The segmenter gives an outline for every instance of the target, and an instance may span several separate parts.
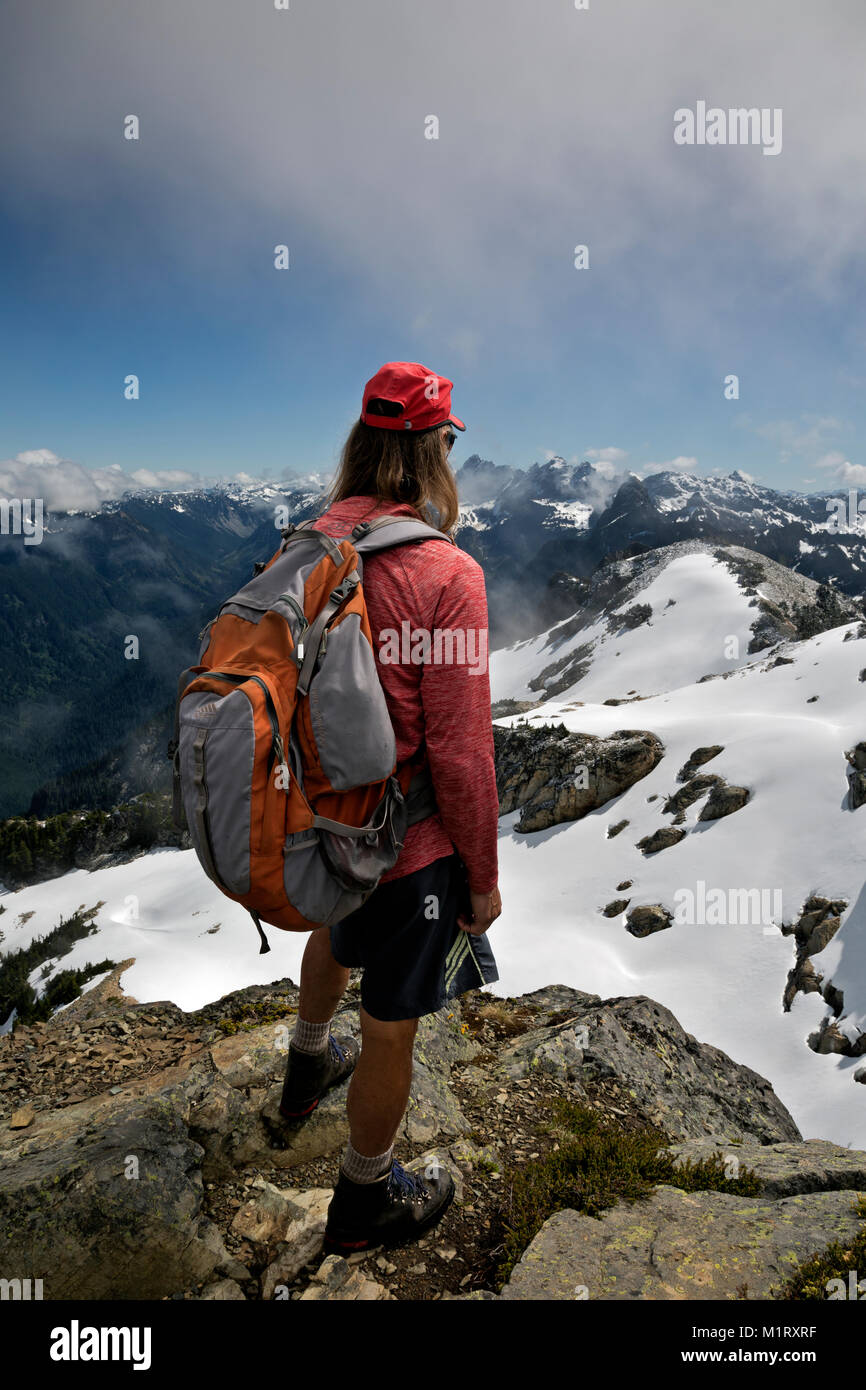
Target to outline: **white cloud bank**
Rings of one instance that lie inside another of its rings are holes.
[[[866,465],[852,463],[840,451],[831,451],[816,462],[819,468],[827,470],[844,485],[852,487],[866,486]]]
[[[236,481],[247,486],[258,481],[243,472],[231,477],[208,477],[184,470],[158,470],[140,469],[128,472],[117,464],[102,468],[90,468],[73,460],[60,457],[50,449],[25,450],[11,459],[0,460],[0,497],[41,499],[47,510],[57,512],[98,510],[103,502],[118,499],[127,491],[165,490],[185,492]]]

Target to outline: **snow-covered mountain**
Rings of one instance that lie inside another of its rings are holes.
[[[859,603],[843,596],[829,596],[833,611],[824,616],[821,605],[826,593],[816,582],[754,552],[735,546],[714,546],[701,541],[685,541],[600,567],[580,591],[581,605],[576,612],[541,635],[498,651],[492,664],[494,700],[534,701],[564,692],[581,700],[621,702],[699,681],[706,676],[731,672],[782,639],[800,636],[859,617]]]
[[[866,585],[866,517],[851,510],[848,497],[784,492],[758,485],[736,471],[725,477],[704,478],[665,470],[641,480],[633,474],[613,474],[587,462],[577,464],[558,457],[525,470],[503,469],[472,455],[457,474],[463,506],[459,541],[483,566],[487,579],[492,625],[502,642],[566,616],[574,605],[574,581],[589,578],[600,564],[695,538],[755,550],[812,579],[833,584],[845,594],[863,596]]]

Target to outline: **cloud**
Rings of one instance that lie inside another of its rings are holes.
[[[693,456],[678,456],[670,460],[658,463],[652,462],[645,465],[638,476],[645,477],[653,473],[666,472],[681,472],[691,474],[697,473],[698,467],[698,458]]]
[[[3,0],[6,43],[17,59],[4,76],[2,180],[22,218],[64,213],[64,235],[123,259],[129,254],[115,224],[96,211],[129,200],[146,220],[155,267],[201,278],[203,295],[235,283],[239,259],[253,267],[278,240],[291,240],[292,267],[328,266],[377,304],[385,293],[405,322],[472,364],[480,350],[475,328],[452,330],[456,305],[462,322],[483,323],[485,347],[557,351],[549,314],[573,289],[572,246],[586,239],[598,270],[630,297],[634,285],[656,320],[706,337],[724,330],[733,291],[747,302],[750,287],[766,287],[766,266],[795,280],[800,292],[842,296],[862,247],[862,188],[866,182],[862,73],[862,0],[834,0],[832,26],[821,6],[749,5],[743,0],[667,0],[666,21],[679,42],[659,44],[658,5],[626,0],[582,14],[565,5],[540,8],[518,0],[442,0],[439,25],[427,25],[415,6],[376,0],[358,6],[327,0],[282,11],[225,0],[187,0],[180,22],[177,0],[151,0],[145,5],[99,0],[52,6],[50,24],[34,24],[31,0]],[[785,152],[771,161],[752,148],[675,147],[674,111],[698,100],[784,109]],[[140,142],[123,141],[119,122],[132,109],[141,119]],[[425,117],[440,120],[439,140],[425,139]],[[720,239],[720,209],[731,214]]]
[[[614,446],[610,446],[600,449],[589,449],[585,451],[585,458],[590,461],[598,460],[608,462],[619,463],[625,460],[628,456],[629,452]]]
[[[855,487],[860,486],[866,486],[866,465],[853,464],[841,453],[837,451],[831,451],[817,461],[817,467],[829,471],[844,485]]]
[[[795,420],[785,419],[770,421],[752,427],[757,435],[776,444],[779,450],[780,462],[789,463],[794,459],[802,459],[814,465],[818,456],[826,451],[829,445],[845,428],[844,423],[832,416],[823,416],[805,413]]]
[[[230,480],[223,476],[205,476],[183,470],[158,470],[138,469],[128,473],[116,464],[103,468],[90,468],[43,448],[23,451],[11,459],[0,461],[0,497],[41,499],[48,512],[97,511],[105,501],[117,500],[126,493],[154,490],[187,492],[235,481],[245,484],[256,482],[248,474],[240,473]]]

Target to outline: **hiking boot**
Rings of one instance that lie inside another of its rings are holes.
[[[326,1091],[348,1077],[354,1069],[360,1054],[359,1044],[352,1038],[329,1035],[328,1046],[321,1053],[311,1054],[299,1051],[290,1043],[286,1074],[279,1109],[284,1119],[292,1121],[302,1119],[313,1112]]]
[[[441,1166],[433,1179],[407,1172],[395,1160],[390,1171],[382,1178],[370,1184],[355,1183],[341,1171],[328,1211],[323,1252],[347,1257],[356,1252],[381,1246],[390,1248],[416,1240],[444,1216],[454,1198],[455,1184],[447,1170]]]

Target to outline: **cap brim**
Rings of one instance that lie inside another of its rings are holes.
[[[465,431],[466,427],[464,423],[456,417],[452,416],[449,416],[448,424],[449,423],[461,431]]]

